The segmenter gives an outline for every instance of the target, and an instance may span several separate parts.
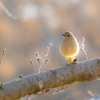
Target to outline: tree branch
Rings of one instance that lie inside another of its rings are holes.
[[[100,58],[94,58],[96,59],[92,59],[76,63],[75,62],[70,64],[67,64],[67,65],[60,68],[58,68],[46,71],[39,73],[33,74],[35,75],[30,75],[25,77],[25,76],[18,77],[18,78],[12,81],[5,83],[2,85],[1,84],[0,91],[0,100],[12,100],[19,99],[19,98],[34,94],[38,94],[40,91],[42,92],[47,90],[50,89],[58,87],[60,87],[72,84],[72,83],[88,81],[92,81],[96,79],[100,76]]]

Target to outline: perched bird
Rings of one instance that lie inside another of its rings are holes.
[[[79,45],[76,39],[72,33],[68,31],[69,32],[64,32],[66,33],[62,34],[63,36],[63,40],[60,47],[60,51],[63,56],[67,59],[68,59],[68,62],[69,64],[73,62],[74,57],[77,56],[78,52],[79,54]]]

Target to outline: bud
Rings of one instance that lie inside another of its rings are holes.
[[[36,55],[38,58],[39,55],[36,51]]]
[[[49,59],[47,59],[46,58],[45,63],[48,63],[49,61]]]

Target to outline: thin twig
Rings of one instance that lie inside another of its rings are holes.
[[[17,17],[10,13],[8,9],[4,6],[2,2],[0,0],[0,6],[5,12],[8,16],[14,19],[17,19]]]
[[[80,47],[80,48],[84,53],[86,57],[87,61],[88,59],[86,51],[88,50],[85,50],[84,46],[85,47],[84,41],[85,43],[85,39],[86,38],[82,37],[82,41]]]
[[[29,58],[30,63],[34,69],[37,74],[37,71],[34,65],[32,60],[30,59]]]
[[[62,99],[62,100],[66,100],[74,96],[78,95],[81,91],[78,92],[73,94],[67,97]]]
[[[1,64],[4,54],[5,56],[6,47],[2,52],[0,60],[0,64]]]
[[[88,89],[88,94],[89,94],[93,97],[95,97],[95,95],[89,90]]]
[[[47,51],[45,52],[45,56],[44,57],[41,61],[38,69],[38,73],[40,73],[40,71],[41,67],[47,56],[49,51],[50,51],[50,47],[52,46],[51,42],[49,47],[47,47]]]

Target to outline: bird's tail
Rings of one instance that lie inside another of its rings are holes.
[[[71,58],[68,58],[68,64],[72,63],[73,62],[73,58],[69,57]]]

